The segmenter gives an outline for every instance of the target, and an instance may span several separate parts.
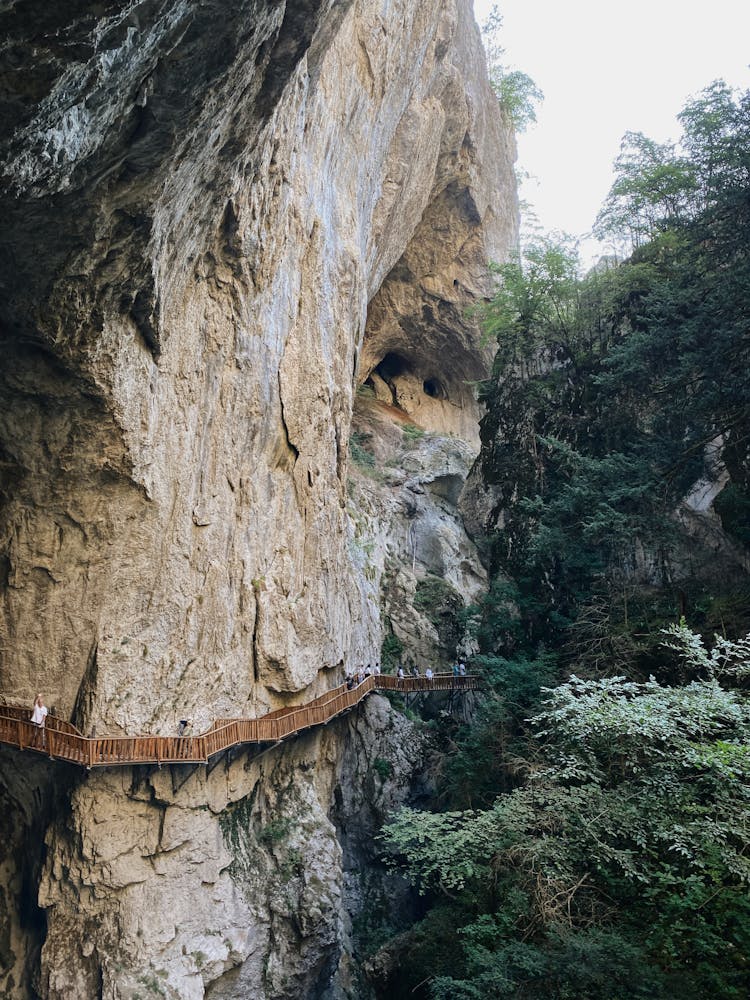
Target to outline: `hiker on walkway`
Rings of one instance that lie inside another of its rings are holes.
[[[399,687],[403,687],[404,678],[405,676],[403,666],[399,665],[397,672],[397,684]]]
[[[420,672],[418,667],[417,667],[416,663],[412,662],[411,671],[411,676],[417,678],[420,676]]]
[[[31,721],[40,731],[42,749],[46,746],[45,726],[48,710],[44,703],[42,694],[38,693],[35,699],[32,710]]]
[[[184,719],[180,720],[178,730],[178,737],[181,737],[185,735],[186,730],[190,727],[191,723],[191,719]]]
[[[465,677],[467,672],[465,663],[462,660],[459,664],[459,674],[461,677]]]
[[[429,685],[432,685],[434,676],[432,669],[428,666],[425,672],[425,677]]]

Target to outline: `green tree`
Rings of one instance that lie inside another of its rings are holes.
[[[630,1000],[738,1000],[750,993],[750,700],[750,637],[737,641],[740,623],[747,629],[747,576],[714,556],[695,574],[690,565],[696,547],[674,514],[697,479],[719,473],[725,485],[713,507],[736,544],[747,544],[750,480],[750,98],[717,82],[687,104],[681,116],[683,136],[674,146],[659,145],[634,132],[626,136],[615,184],[599,220],[601,233],[631,253],[621,264],[609,259],[581,278],[571,242],[538,238],[517,258],[497,269],[498,288],[483,317],[486,335],[497,342],[496,364],[480,392],[486,407],[479,467],[496,498],[488,596],[474,615],[486,695],[472,725],[446,723],[437,812],[402,811],[385,830],[383,843],[392,867],[406,875],[424,899],[425,916],[400,943],[410,953],[383,991],[393,997]],[[723,632],[709,644],[697,630],[674,624],[678,607],[707,633],[715,623]],[[446,933],[456,946],[446,955]]]
[[[604,236],[625,237],[633,247],[637,247],[659,235],[666,228],[685,219],[697,186],[694,164],[677,154],[674,145],[657,143],[640,133],[627,132],[622,142],[620,154],[615,162],[616,179],[605,203],[597,218],[597,231]]]
[[[750,502],[750,378],[750,326],[745,305],[750,295],[750,99],[715,83],[682,112],[684,135],[678,147],[661,146],[630,132],[617,165],[618,175],[600,219],[601,230],[636,244],[634,254],[620,265],[605,262],[581,279],[571,245],[538,239],[516,260],[498,269],[499,287],[484,316],[486,334],[498,341],[494,370],[481,395],[488,409],[482,425],[482,469],[498,496],[497,517],[504,523],[493,544],[493,571],[516,581],[530,639],[556,641],[596,595],[610,596],[633,577],[684,591],[684,541],[674,514],[693,483],[712,473],[711,460],[718,455],[729,471],[731,503],[718,502],[736,539],[745,538],[737,518]]]
[[[570,246],[546,240],[531,244],[522,258],[499,269],[500,288],[485,313],[485,331],[499,342],[492,375],[480,394],[488,409],[481,425],[483,475],[496,489],[503,526],[494,539],[492,573],[502,573],[516,581],[529,639],[554,638],[576,617],[576,608],[613,574],[634,569],[645,545],[657,564],[666,565],[676,532],[665,512],[676,506],[684,490],[702,469],[702,455],[692,456],[667,482],[663,473],[677,464],[684,450],[680,432],[665,433],[665,415],[650,400],[648,382],[657,369],[646,365],[641,343],[638,376],[632,363],[613,388],[609,365],[623,343],[632,351],[637,337],[626,315],[627,304],[653,278],[648,267],[602,268],[581,281],[576,256]]]
[[[505,64],[505,51],[500,42],[502,18],[497,5],[494,5],[482,27],[482,36],[486,52],[488,72],[490,84],[500,104],[517,132],[522,132],[536,122],[536,105],[544,99],[543,93],[528,74],[516,69],[510,69]]]
[[[545,704],[534,720],[536,753],[529,761],[528,780],[486,809],[432,814],[403,809],[385,830],[384,841],[393,861],[423,894],[448,901],[460,928],[455,973],[438,976],[430,988],[432,997],[586,997],[593,998],[631,997],[740,998],[750,986],[750,971],[745,960],[750,941],[750,862],[746,856],[750,833],[750,705],[745,692],[725,687],[750,670],[750,637],[742,643],[723,642],[716,653],[706,652],[697,636],[677,628],[668,639],[694,672],[713,675],[678,688],[613,678],[587,682],[576,678],[547,692]]]

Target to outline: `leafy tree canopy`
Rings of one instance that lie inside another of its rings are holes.
[[[403,809],[382,835],[392,860],[425,895],[450,900],[454,920],[459,924],[457,970],[432,981],[430,997],[617,997],[742,997],[750,982],[745,956],[750,945],[750,860],[746,858],[750,821],[750,701],[745,693],[718,683],[750,670],[750,637],[742,643],[725,642],[715,657],[685,627],[672,630],[669,640],[695,674],[712,673],[681,688],[617,678],[586,681],[575,678],[547,692],[535,719],[528,781],[484,809],[427,813]]]
[[[685,133],[678,147],[659,145],[636,133],[627,134],[617,166],[617,178],[599,220],[600,232],[634,244],[633,256],[621,264],[606,260],[581,279],[575,249],[567,240],[538,237],[517,258],[498,268],[499,289],[483,315],[486,335],[499,343],[491,379],[483,386],[482,466],[485,479],[496,487],[501,528],[494,540],[494,571],[503,571],[519,584],[522,599],[545,592],[546,622],[528,621],[538,638],[545,629],[554,636],[576,619],[591,595],[637,577],[658,586],[675,585],[684,573],[684,537],[675,513],[695,482],[716,476],[719,465],[729,470],[727,528],[740,542],[745,538],[742,514],[750,502],[750,379],[750,320],[746,304],[750,296],[750,98],[715,82],[680,115]]]

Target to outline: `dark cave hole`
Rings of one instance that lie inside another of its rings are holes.
[[[448,398],[446,390],[440,381],[435,378],[429,378],[424,381],[423,387],[425,394],[435,399],[445,400]]]
[[[47,915],[45,910],[37,904],[38,889],[42,868],[46,859],[47,847],[43,844],[40,858],[26,859],[21,870],[21,892],[19,898],[19,922],[22,927],[36,934],[42,943],[47,934]]]
[[[393,379],[404,374],[410,369],[410,365],[404,358],[397,354],[389,352],[383,358],[374,370],[384,381],[388,382]]]

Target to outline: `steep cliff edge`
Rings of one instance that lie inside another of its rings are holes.
[[[368,382],[422,427],[476,443],[476,409],[468,383],[482,374],[486,360],[464,308],[486,290],[485,260],[502,255],[514,236],[513,136],[503,126],[485,78],[480,42],[467,0],[386,5],[334,0],[249,1],[229,5],[192,0],[3,5],[2,213],[6,221],[0,249],[0,693],[27,701],[40,687],[57,711],[87,731],[174,733],[178,718],[191,717],[197,730],[217,715],[253,715],[304,698],[339,679],[342,666],[374,661],[382,639],[379,587],[363,571],[347,506],[348,443],[356,383]],[[315,995],[337,964],[340,850],[326,811],[332,809],[334,755],[320,756],[312,781],[325,791],[309,805],[309,822],[325,849],[326,887],[302,895],[292,908],[313,943],[306,972],[273,973],[292,931],[260,932],[272,903],[266,886],[260,899],[243,902],[224,851],[230,835],[213,814],[238,814],[236,804],[265,781],[249,765],[242,783],[211,801],[214,778],[204,778],[195,802],[169,832],[167,776],[58,777],[53,767],[41,770],[31,802],[22,776],[3,768],[3,805],[29,813],[30,848],[12,839],[1,942],[7,942],[5,990],[33,979],[41,996],[134,996],[136,965],[160,987],[159,968],[179,996],[202,996],[205,987],[239,968],[240,986],[214,985],[212,996]],[[193,930],[170,924],[175,897],[194,910],[203,932],[223,935],[221,948],[210,950],[192,941]],[[185,843],[225,835],[208,877]],[[299,779],[318,757],[320,736],[290,766]],[[109,856],[108,831],[122,824],[133,842]],[[40,894],[43,913],[24,904],[49,852]],[[41,974],[32,971],[42,942]]]

